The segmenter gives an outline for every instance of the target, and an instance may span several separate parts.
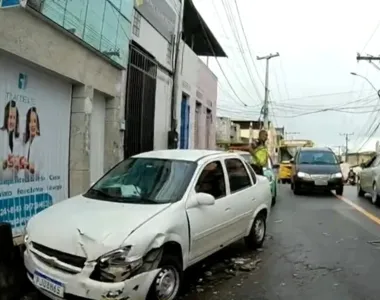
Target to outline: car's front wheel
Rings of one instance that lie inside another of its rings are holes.
[[[266,232],[266,213],[262,210],[256,217],[253,223],[248,236],[246,237],[245,238],[245,242],[248,248],[253,249],[253,250],[262,247],[263,243],[264,243]]]
[[[380,199],[378,191],[377,185],[375,182],[373,185],[373,189],[371,195],[371,199],[373,204],[375,205],[379,205],[380,203]]]
[[[293,185],[293,193],[296,195],[300,195],[301,193],[299,185],[298,186],[295,182]]]
[[[162,258],[158,267],[161,269],[152,284],[147,297],[147,300],[174,300],[178,298],[182,284],[183,276],[182,264],[176,256],[168,254],[164,254]]]
[[[342,196],[343,194],[343,192],[344,188],[342,184],[341,186],[337,187],[336,192],[337,195]]]

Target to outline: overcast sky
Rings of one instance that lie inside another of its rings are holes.
[[[360,77],[349,75],[352,71],[367,77],[376,88],[380,88],[380,71],[366,61],[356,62],[356,53],[380,55],[380,1],[372,0],[355,1],[351,0],[335,0],[331,1],[271,0],[262,1],[252,0],[237,0],[240,13],[252,56],[258,72],[256,73],[240,24],[234,0],[194,0],[199,11],[228,55],[228,59],[220,58],[219,61],[228,80],[239,97],[248,107],[243,106],[233,92],[214,58],[209,58],[209,66],[219,78],[218,115],[257,120],[264,93],[265,60],[257,61],[256,56],[264,56],[278,51],[281,57],[270,59],[270,75],[269,84],[271,99],[271,120],[278,126],[285,126],[286,132],[300,132],[294,138],[309,138],[321,145],[337,146],[344,144],[344,138],[339,133],[354,132],[350,145],[351,150],[360,147],[364,140],[370,126],[375,119],[380,121],[380,113],[358,113],[375,109],[378,99],[374,90],[369,83]],[[301,116],[295,115],[333,107],[342,108],[345,112],[331,111]],[[245,62],[239,48],[239,44],[235,36],[237,32],[234,28],[238,30],[239,38],[243,46]],[[247,64],[259,92],[258,96],[247,69]],[[375,138],[361,149],[374,148]],[[380,130],[376,136],[380,139]],[[352,102],[359,99],[364,100]],[[356,113],[345,113],[351,111]]]

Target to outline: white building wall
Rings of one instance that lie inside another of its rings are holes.
[[[197,145],[194,145],[195,119],[196,97],[196,92],[198,69],[198,61],[199,59],[195,53],[181,40],[180,50],[179,54],[181,58],[181,64],[177,67],[179,67],[179,86],[177,96],[177,131],[180,135],[180,126],[181,122],[180,118],[181,114],[181,109],[182,93],[186,93],[189,97],[190,113],[190,125],[189,144],[189,148],[198,148]]]
[[[217,140],[221,142],[226,142],[230,140],[232,134],[231,132],[232,126],[231,121],[229,118],[223,117],[217,117],[216,122],[216,130]]]
[[[151,54],[162,67],[159,67],[157,73],[156,94],[154,132],[154,149],[167,149],[168,143],[168,132],[170,129],[171,109],[172,85],[173,79],[165,69],[170,72],[173,70],[172,61],[172,56],[168,55],[170,44],[141,14],[139,35],[132,33],[133,40]],[[176,0],[165,0],[177,13],[177,23],[180,9],[180,1]],[[139,14],[135,9],[133,14]],[[172,47],[172,55],[174,50]]]
[[[172,79],[169,75],[162,71],[158,70],[157,76],[156,99],[154,131],[154,149],[158,150],[163,149],[167,149],[168,143],[168,131],[170,130],[171,108],[172,81]]]
[[[200,147],[211,149],[216,149],[216,117],[217,95],[217,83],[218,81],[216,76],[200,58],[198,58],[197,91],[197,101],[201,102],[205,109],[203,110],[204,114],[204,122],[205,126],[199,129],[199,136],[208,136],[208,140],[204,140],[204,144]],[[211,110],[212,120],[210,126],[206,126],[206,113],[207,109]]]
[[[106,101],[105,97],[102,93],[95,91],[93,100],[92,105],[92,116],[90,126],[91,126],[90,131],[90,149],[92,150],[90,153],[90,182],[92,183],[96,181],[103,175],[104,171],[104,155],[105,133],[105,125],[104,121],[106,116]]]

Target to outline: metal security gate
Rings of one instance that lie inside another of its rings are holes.
[[[153,150],[154,144],[154,128],[155,106],[156,87],[157,63],[143,50],[131,45],[130,49],[128,70],[128,74],[125,111],[126,121],[126,126],[124,144],[124,158],[143,152]]]

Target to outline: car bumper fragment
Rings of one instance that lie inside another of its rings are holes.
[[[110,300],[138,300],[145,299],[152,283],[160,270],[157,269],[139,274],[123,282],[113,283],[100,282],[89,278],[94,268],[93,267],[85,266],[81,273],[73,274],[60,270],[46,264],[38,259],[32,252],[27,249],[24,253],[24,261],[27,272],[27,276],[34,286],[43,294],[53,300],[72,299],[90,299],[97,300],[101,299]],[[55,282],[62,284],[64,290],[64,294],[63,298],[55,295],[36,285],[34,278],[36,273],[45,276]]]

